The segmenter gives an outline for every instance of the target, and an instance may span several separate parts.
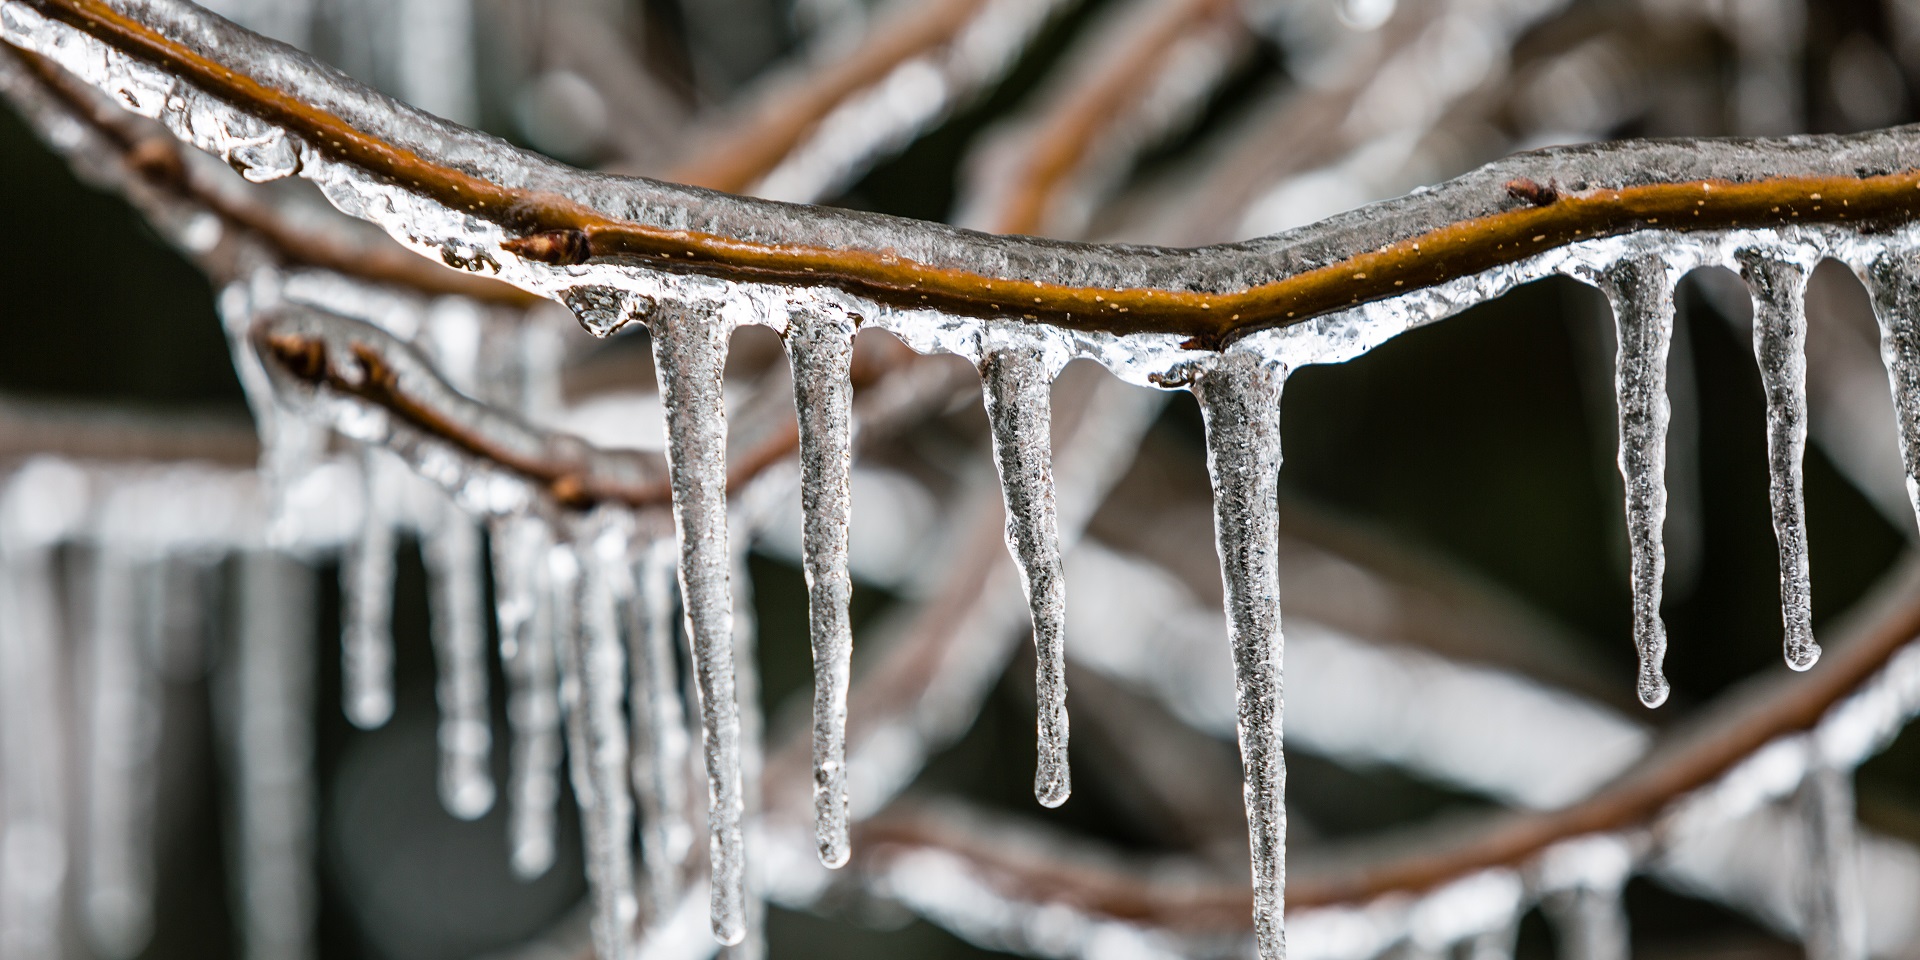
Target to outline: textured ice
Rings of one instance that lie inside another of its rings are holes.
[[[789,321],[787,343],[792,365],[800,450],[803,566],[809,593],[809,621],[815,683],[813,703],[813,750],[816,841],[821,862],[831,867],[844,866],[850,854],[847,817],[846,756],[846,715],[851,656],[849,542],[852,433],[852,387],[849,379],[852,357],[853,321],[844,314],[811,312],[795,315]]]
[[[721,379],[731,324],[714,310],[660,308],[649,319],[666,423],[668,465],[673,493],[673,514],[680,545],[679,581],[699,695],[708,782],[713,933],[723,943],[738,943],[745,935],[745,865],[739,704],[736,699],[725,464],[726,414]]]
[[[981,365],[996,466],[1001,478],[1006,510],[1006,538],[1029,602],[1036,656],[1036,702],[1038,733],[1038,756],[1034,787],[1036,798],[1045,806],[1058,807],[1070,794],[1065,677],[1065,579],[1062,567],[1052,472],[1050,387],[1057,370],[1048,368],[1045,352],[1008,344],[987,354]]]
[[[490,771],[491,731],[488,705],[482,543],[479,530],[472,519],[449,506],[423,544],[423,557],[428,575],[432,638],[438,675],[436,697],[440,712],[438,738],[441,757],[439,788],[443,805],[459,819],[476,819],[492,807],[495,791]]]
[[[1807,434],[1806,341],[1805,290],[1811,264],[1765,252],[1742,251],[1743,274],[1754,294],[1753,343],[1767,402],[1768,448],[1771,505],[1780,561],[1785,659],[1796,671],[1810,668],[1821,655],[1811,626],[1811,593],[1803,492],[1803,460]]]
[[[1285,372],[1248,353],[1230,353],[1199,374],[1191,384],[1206,421],[1208,470],[1213,482],[1216,535],[1226,596],[1228,640],[1234,655],[1235,698],[1252,864],[1256,940],[1262,960],[1277,960],[1285,955],[1284,910],[1286,824],[1284,759],[1282,753],[1282,642],[1277,578],[1277,474],[1280,467],[1280,394]]]
[[[1667,639],[1660,609],[1665,562],[1662,540],[1667,502],[1665,478],[1667,432],[1670,410],[1666,387],[1666,366],[1673,333],[1673,281],[1667,264],[1654,256],[1623,258],[1601,274],[1602,288],[1612,304],[1617,334],[1616,383],[1619,423],[1619,468],[1625,482],[1634,642],[1639,654],[1638,693],[1643,705],[1656,708],[1666,700],[1670,689],[1662,669]]]
[[[393,712],[392,665],[393,661],[392,606],[396,542],[395,521],[386,514],[397,497],[390,454],[369,447],[360,460],[363,489],[360,537],[343,552],[341,566],[343,605],[342,662],[343,712],[359,728],[368,729],[384,725]]]

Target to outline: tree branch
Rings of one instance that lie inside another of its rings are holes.
[[[1057,243],[1001,238],[889,217],[784,205],[641,180],[586,175],[405,107],[308,58],[169,0],[19,0],[24,4],[287,131],[321,154],[520,235],[502,249],[527,261],[565,265],[598,258],[738,280],[833,286],[896,308],[932,307],[968,316],[1023,318],[1083,332],[1173,334],[1192,348],[1217,348],[1249,333],[1477,273],[1566,244],[1649,229],[1701,230],[1823,223],[1870,230],[1910,221],[1920,203],[1920,161],[1911,127],[1844,137],[1706,141],[1644,141],[1552,149],[1509,158],[1436,188],[1252,243],[1181,250]]]

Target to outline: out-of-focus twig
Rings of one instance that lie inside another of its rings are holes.
[[[785,74],[763,85],[764,94],[725,125],[698,137],[699,145],[664,176],[673,181],[730,192],[742,192],[780,163],[828,113],[855,92],[882,80],[893,68],[919,54],[948,42],[987,4],[987,0],[929,0],[900,10],[873,28],[852,52],[838,52],[797,79]]]
[[[1049,207],[1062,186],[1112,124],[1124,121],[1131,109],[1152,88],[1168,56],[1182,39],[1206,27],[1238,21],[1238,5],[1230,0],[1165,0],[1141,5],[1134,17],[1066,89],[1038,122],[1023,153],[1005,199],[989,217],[989,229],[1001,233],[1032,233],[1044,227]]]

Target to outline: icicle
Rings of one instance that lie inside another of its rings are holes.
[[[1051,447],[1050,376],[1044,359],[1036,350],[1006,349],[988,354],[981,367],[986,389],[986,407],[993,435],[995,462],[1002,480],[1006,509],[1006,540],[1021,573],[1030,608],[1036,654],[1036,692],[1039,744],[1034,795],[1045,806],[1058,807],[1070,796],[1064,650],[1065,589],[1056,519]]]
[[[1555,926],[1561,960],[1629,960],[1628,921],[1618,888],[1578,887],[1552,895],[1542,904]]]
[[[153,621],[165,617],[164,598],[155,582],[164,569],[157,561],[140,562],[110,544],[97,549],[93,566],[90,609],[88,770],[86,852],[82,882],[82,907],[88,937],[98,955],[112,959],[138,955],[151,935],[153,874],[152,819],[157,793],[154,765],[161,716],[157,678],[147,657],[150,645],[142,642],[141,632],[155,632]]]
[[[60,629],[51,552],[41,544],[22,544],[15,524],[28,519],[17,514],[41,507],[30,502],[9,502],[0,544],[0,785],[0,877],[0,954],[12,960],[53,960],[61,956],[61,897],[67,866],[66,827],[66,735],[59,705]],[[4,500],[26,500],[16,478]]]
[[[307,632],[314,620],[313,576],[306,567],[282,554],[257,552],[242,555],[238,576],[239,612],[231,691],[234,698],[228,735],[235,749],[237,843],[234,891],[242,929],[243,955],[256,960],[298,960],[315,955],[313,938],[316,904],[313,872],[316,801],[312,770],[312,638]]]
[[[1824,762],[1815,762],[1801,786],[1799,800],[1805,821],[1806,834],[1802,936],[1809,960],[1865,960],[1865,922],[1856,854],[1855,809],[1851,772]]]
[[[1916,268],[1911,251],[1892,249],[1881,251],[1860,274],[1869,290],[1881,334],[1881,355],[1888,372],[1895,408],[1910,501],[1920,519],[1920,269]]]
[[[497,524],[492,537],[501,660],[509,688],[507,714],[512,737],[508,794],[510,859],[516,875],[526,880],[538,877],[551,868],[555,857],[555,810],[560,791],[556,773],[561,759],[552,597],[546,568],[551,536],[540,521],[519,516]]]
[[[1822,653],[1812,633],[1809,567],[1803,497],[1803,461],[1807,432],[1805,292],[1808,272],[1803,265],[1749,251],[1742,256],[1743,273],[1754,294],[1753,344],[1767,401],[1770,500],[1779,553],[1785,660],[1795,670],[1809,669]]]
[[[717,314],[664,306],[652,313],[650,324],[665,416],[674,517],[681,551],[679,576],[701,707],[708,780],[713,933],[721,943],[734,944],[744,937],[744,863],[738,703],[735,698],[731,591],[727,532],[725,418],[722,378],[729,329]]]
[[[1284,909],[1286,814],[1284,803],[1285,771],[1282,748],[1283,652],[1277,578],[1277,475],[1281,461],[1279,400],[1284,374],[1249,354],[1234,353],[1223,356],[1191,384],[1205,418],[1209,470],[1213,487],[1216,534],[1225,590],[1228,634],[1234,658],[1238,735],[1242,760],[1252,862],[1256,943],[1262,960],[1277,960],[1285,956]]]
[[[812,735],[816,848],[821,862],[829,867],[842,867],[849,859],[845,730],[851,651],[849,604],[852,590],[847,556],[850,509],[852,389],[849,381],[854,325],[847,315],[822,311],[796,313],[791,319],[787,340],[793,372],[795,403],[799,429],[803,523],[803,561],[808,589],[814,684]]]
[[[1670,690],[1662,669],[1666,646],[1665,628],[1660,616],[1664,559],[1662,536],[1666,508],[1665,447],[1670,410],[1666,392],[1666,365],[1674,324],[1673,297],[1665,263],[1653,256],[1622,260],[1608,269],[1602,287],[1612,303],[1619,346],[1616,358],[1616,383],[1619,423],[1619,466],[1624,480],[1635,642],[1639,656],[1638,695],[1645,706],[1656,707],[1665,702]]]
[[[590,543],[582,554],[565,547],[551,551],[551,574],[555,600],[555,621],[565,637],[563,665],[566,675],[566,725],[573,788],[582,813],[584,841],[593,905],[592,935],[597,958],[623,960],[628,954],[638,910],[630,850],[632,811],[627,780],[628,748],[621,706],[624,661],[613,597],[598,543]]]
[[[451,503],[446,503],[436,529],[426,535],[423,554],[430,585],[432,639],[438,672],[436,695],[440,716],[438,739],[441,759],[439,786],[443,806],[455,816],[469,821],[485,814],[493,805],[495,790],[490,768],[491,731],[488,707],[482,548],[479,528]]]
[[[639,557],[630,637],[633,785],[642,820],[641,853],[653,919],[664,916],[679,898],[681,871],[691,847],[693,836],[686,809],[689,736],[674,648],[673,546],[666,540],[650,545]]]
[[[748,562],[752,523],[744,521],[733,525],[735,532],[729,550],[733,581],[733,654],[736,667],[736,694],[739,705],[740,731],[742,749],[741,780],[743,820],[752,825],[762,810],[762,782],[764,747],[764,717],[760,707],[761,690],[756,651],[757,627]],[[765,960],[769,949],[766,934],[766,898],[761,894],[761,879],[749,873],[743,877],[743,938],[720,951],[725,960]]]
[[[398,494],[390,455],[373,448],[364,448],[361,458],[363,505],[359,537],[348,545],[341,562],[341,587],[343,595],[342,677],[345,715],[355,726],[369,730],[384,725],[390,718],[394,707],[392,683],[393,642],[391,624],[396,540],[391,505]]]

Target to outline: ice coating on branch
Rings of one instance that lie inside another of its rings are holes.
[[[1044,806],[1057,807],[1070,795],[1065,676],[1065,584],[1057,526],[1052,468],[1050,386],[1054,375],[1041,351],[1009,346],[986,354],[981,367],[996,466],[1001,478],[1006,510],[1006,540],[1022,578],[1030,608],[1036,656],[1036,702],[1038,733],[1038,757],[1034,788],[1036,797]]]
[[[831,311],[800,311],[790,316],[787,343],[793,374],[795,407],[798,427],[803,521],[802,554],[809,599],[809,619],[814,681],[812,741],[816,847],[821,862],[830,867],[844,866],[850,855],[846,769],[846,718],[852,644],[849,608],[852,587],[848,562],[852,435],[852,388],[850,380],[854,326],[851,316]]]
[[[730,556],[726,494],[726,425],[722,378],[730,327],[716,311],[675,306],[654,311],[649,321],[666,425],[668,462],[675,526],[680,546],[679,581],[699,694],[708,783],[713,932],[720,943],[738,943],[745,935],[743,806],[739,707],[735,692]]]
[[[513,517],[495,524],[491,540],[501,663],[508,688],[507,717],[512,739],[509,756],[508,837],[511,864],[517,876],[530,880],[550,870],[555,858],[555,813],[559,795],[558,769],[561,759],[560,721],[553,601],[547,566],[552,537],[542,522],[530,517]]]
[[[1770,503],[1779,552],[1785,660],[1795,670],[1809,669],[1822,653],[1812,632],[1810,575],[1803,493],[1803,460],[1807,437],[1806,338],[1805,290],[1809,270],[1806,264],[1755,251],[1745,251],[1741,259],[1743,274],[1754,295],[1753,344],[1766,397]]]
[[[1284,907],[1286,825],[1282,716],[1282,640],[1278,586],[1277,474],[1280,467],[1280,395],[1285,373],[1246,353],[1227,353],[1199,374],[1189,387],[1200,403],[1206,426],[1208,468],[1213,488],[1216,537],[1225,590],[1228,637],[1233,654],[1237,721],[1252,860],[1255,934],[1261,960],[1279,960],[1285,956]]]
[[[665,537],[638,550],[629,626],[630,700],[633,751],[632,780],[641,820],[640,848],[651,917],[657,922],[680,896],[681,871],[692,846],[693,831],[687,809],[687,780],[690,734],[674,647],[674,544]]]
[[[441,760],[439,786],[443,805],[454,816],[471,821],[490,810],[496,793],[490,770],[491,732],[488,705],[482,542],[479,528],[463,513],[447,505],[434,530],[424,534],[423,557],[428,575],[432,634],[438,678],[435,695],[441,712],[438,736]]]
[[[393,661],[392,606],[396,542],[395,522],[387,513],[397,494],[391,456],[375,448],[365,448],[361,455],[362,511],[359,537],[343,551],[340,574],[343,598],[342,677],[344,714],[357,728],[378,728],[388,722],[394,707],[392,668]]]
[[[549,553],[555,617],[564,645],[566,725],[572,784],[582,813],[583,839],[593,907],[591,926],[595,955],[612,960],[626,960],[638,911],[631,854],[632,810],[628,779],[628,747],[622,707],[625,655],[617,621],[612,564],[622,551],[617,530],[608,529],[582,543],[557,547]]]
[[[1665,455],[1670,410],[1666,390],[1666,365],[1673,332],[1674,310],[1669,264],[1655,255],[1628,256],[1608,266],[1600,279],[1613,309],[1618,343],[1616,385],[1619,422],[1619,466],[1625,485],[1634,639],[1639,658],[1637,689],[1642,704],[1655,708],[1666,700],[1670,689],[1662,670],[1666,646],[1665,627],[1660,615],[1664,561],[1662,530],[1666,514]]]
[[[157,561],[134,557],[121,548],[106,544],[97,549],[92,567],[88,696],[90,717],[87,786],[87,846],[82,878],[84,916],[89,940],[102,957],[125,958],[139,954],[152,933],[154,851],[151,832],[158,787],[154,762],[160,734],[159,679],[153,670],[151,640],[165,611],[156,582],[161,566]]]
[[[1852,771],[1815,761],[1801,785],[1799,799],[1805,830],[1802,935],[1809,960],[1864,960],[1866,923],[1856,850],[1858,844]]]

